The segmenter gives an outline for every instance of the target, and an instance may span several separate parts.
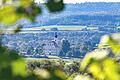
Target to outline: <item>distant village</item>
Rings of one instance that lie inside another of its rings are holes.
[[[30,32],[31,33],[23,32],[25,31],[15,34],[5,34],[2,41],[4,46],[6,46],[11,49],[18,51],[20,55],[27,57],[34,57],[32,56],[40,57],[44,57],[48,58],[48,56],[52,56],[67,57],[82,57],[88,52],[92,51],[92,50],[97,48],[97,44],[99,44],[100,38],[102,36],[105,34],[116,33],[116,32],[120,32],[120,27],[104,27],[95,27],[87,26],[87,29],[86,27],[81,29],[82,30],[58,30],[57,28],[53,28],[49,30],[43,30],[43,29]],[[67,47],[68,49],[69,50],[64,50],[64,47]],[[67,41],[67,44],[62,42]]]

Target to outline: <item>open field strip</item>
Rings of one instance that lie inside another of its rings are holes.
[[[53,28],[57,28],[59,30],[81,30],[87,27],[85,26],[72,26],[74,25],[68,26],[63,26],[53,25],[51,26],[44,26],[40,27],[28,28],[24,28],[21,30],[25,31],[23,30],[27,31],[32,30],[32,31],[36,30],[40,30],[44,29],[47,30],[51,30]]]

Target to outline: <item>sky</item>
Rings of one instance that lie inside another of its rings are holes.
[[[120,2],[120,0],[64,0],[65,3],[78,3],[91,2]],[[37,2],[43,2],[45,0],[34,0]]]

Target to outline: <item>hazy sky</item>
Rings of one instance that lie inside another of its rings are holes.
[[[88,2],[120,2],[120,0],[64,0],[65,3],[75,3]],[[37,2],[43,2],[43,0],[34,0]]]

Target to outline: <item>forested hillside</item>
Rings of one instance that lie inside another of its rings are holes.
[[[75,4],[66,4],[66,6],[64,10],[64,11],[55,14],[47,13],[47,10],[45,9],[43,9],[43,13],[46,15],[39,16],[37,17],[36,22],[35,24],[31,24],[32,26],[36,26],[51,25],[92,25],[90,24],[94,25],[98,25],[111,24],[112,21],[112,25],[116,25],[114,24],[119,23],[120,19],[120,5],[119,1],[118,3],[110,3],[100,2],[96,3],[90,2],[92,3],[88,2],[85,2],[87,3]],[[28,26],[24,26],[26,27],[30,27],[29,24]],[[39,4],[40,6],[42,5],[40,4]]]

